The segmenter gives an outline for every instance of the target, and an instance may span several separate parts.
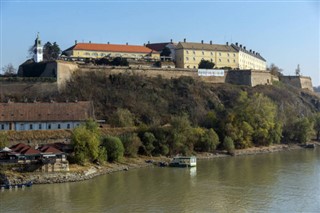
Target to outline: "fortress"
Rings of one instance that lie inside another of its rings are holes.
[[[105,75],[125,73],[131,75],[139,75],[149,77],[156,77],[160,76],[167,79],[176,78],[183,76],[191,77],[209,83],[227,83],[239,85],[245,85],[253,87],[259,85],[271,85],[275,81],[279,81],[297,88],[313,91],[312,82],[310,77],[298,76],[282,76],[278,77],[273,75],[269,72],[264,70],[234,70],[224,71],[223,76],[198,76],[198,69],[172,68],[166,68],[130,66],[124,67],[78,64],[74,62],[61,61],[60,60],[47,62],[33,63],[21,65],[19,69],[18,75],[22,77],[47,77],[56,78],[55,84],[58,92],[65,88],[66,84],[74,73],[95,73],[93,72],[105,73]],[[38,76],[34,76],[30,74],[31,69],[33,73],[37,73]]]

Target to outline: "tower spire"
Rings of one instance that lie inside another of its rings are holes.
[[[42,47],[40,38],[39,31],[37,34],[37,38],[35,39],[34,52],[35,53],[34,56],[34,61],[37,63],[41,62],[42,60],[43,62],[43,47]]]

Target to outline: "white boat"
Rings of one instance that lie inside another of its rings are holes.
[[[196,167],[196,157],[194,156],[186,157],[188,156],[176,156],[178,157],[174,157],[172,161],[169,164],[169,166],[174,167]]]

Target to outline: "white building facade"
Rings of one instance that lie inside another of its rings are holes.
[[[42,47],[41,42],[39,34],[39,32],[35,41],[34,50],[34,60],[37,64],[38,63],[42,61],[43,61],[43,45]]]
[[[86,102],[53,103],[0,103],[0,131],[5,131],[12,130],[19,131],[42,130],[72,129],[78,126],[83,123],[90,118],[94,119],[93,107],[91,102]]]

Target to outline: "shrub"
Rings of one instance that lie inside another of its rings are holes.
[[[127,134],[125,134],[120,136],[122,142],[125,150],[124,154],[129,157],[136,157],[139,149],[142,145],[140,138],[138,137],[136,133],[133,134],[131,133]]]
[[[127,109],[125,109],[119,108],[112,116],[110,122],[111,125],[118,127],[130,127],[134,126],[134,117],[131,112]]]
[[[234,154],[234,150],[235,148],[234,143],[231,137],[226,136],[224,139],[223,143],[223,147],[227,150],[229,154]]]
[[[146,132],[143,134],[142,141],[144,148],[144,150],[147,155],[151,155],[153,151],[155,148],[153,143],[157,140],[156,139],[153,133],[149,132]]]
[[[108,160],[110,162],[118,161],[123,157],[124,153],[124,147],[121,141],[118,137],[106,136],[108,137],[103,138],[102,143],[102,145],[106,148]]]

